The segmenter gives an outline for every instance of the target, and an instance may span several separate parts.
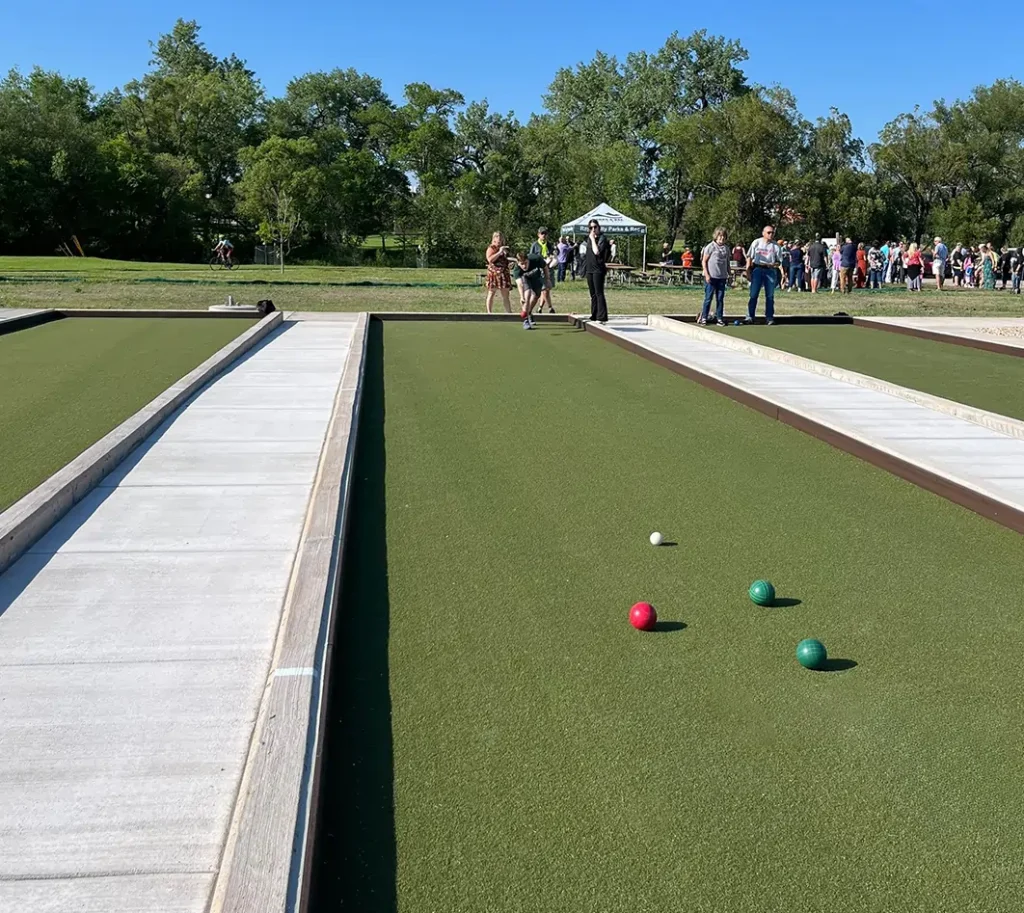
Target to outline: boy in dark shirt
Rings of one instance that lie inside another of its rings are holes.
[[[533,329],[532,313],[542,292],[545,288],[546,266],[543,257],[529,257],[521,252],[516,255],[516,265],[513,269],[513,276],[518,271],[523,281],[523,288],[525,295],[525,301],[520,315],[523,320],[523,329]]]

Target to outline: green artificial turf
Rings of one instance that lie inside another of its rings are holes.
[[[314,909],[327,910],[768,913],[775,911],[1013,911],[1024,894],[1021,848],[1024,769],[1024,618],[1020,611],[1022,537],[587,334],[550,325],[529,333],[514,325],[373,323],[370,342],[333,676]],[[826,643],[836,671],[814,673],[797,665],[794,648],[806,636]],[[653,601],[665,629],[644,635],[626,623],[630,604]],[[786,605],[758,609],[746,589],[758,577],[771,578]],[[652,529],[675,545],[650,547]]]
[[[721,331],[765,345],[882,379],[948,399],[1008,416],[1024,419],[1024,358],[984,351],[963,346],[851,325],[758,326],[731,328]]]
[[[0,335],[0,510],[8,507],[250,326],[250,321],[231,318],[68,318]]]

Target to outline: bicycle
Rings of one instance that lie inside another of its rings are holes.
[[[237,268],[237,265],[232,258],[217,254],[211,259],[209,264],[211,269],[215,270],[219,268],[230,270]]]

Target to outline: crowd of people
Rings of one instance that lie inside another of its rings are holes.
[[[705,285],[705,298],[697,323],[704,325],[711,319],[710,307],[714,301],[716,323],[724,325],[724,295],[733,278],[743,273],[749,282],[748,323],[753,321],[760,294],[764,291],[766,323],[773,324],[775,288],[795,292],[845,294],[857,289],[879,289],[886,285],[904,283],[910,292],[920,292],[929,273],[940,291],[952,284],[956,288],[1010,289],[1020,295],[1024,274],[1024,248],[996,248],[987,242],[973,247],[958,242],[951,250],[940,236],[924,249],[914,242],[855,242],[850,238],[823,239],[820,235],[809,241],[775,239],[775,227],[766,225],[761,236],[748,247],[730,245],[726,228],[716,228],[711,241],[696,256],[688,245],[678,255],[667,242],[662,251],[662,265],[681,265],[687,279],[699,269]],[[486,309],[491,314],[495,293],[500,293],[506,313],[511,313],[510,292],[514,281],[520,296],[520,314],[525,329],[533,329],[533,312],[554,312],[551,296],[555,283],[578,278],[587,280],[591,298],[591,318],[596,321],[608,320],[604,289],[607,263],[617,260],[616,241],[607,239],[596,220],[590,221],[587,238],[577,244],[564,236],[552,243],[545,228],[538,229],[537,239],[527,251],[512,255],[500,232],[495,233],[487,250]]]
[[[802,292],[815,292],[824,285],[832,292],[849,292],[856,288],[878,289],[887,284],[906,284],[908,291],[921,291],[924,277],[933,278],[938,291],[951,286],[958,288],[1010,289],[1019,295],[1024,274],[1024,250],[1016,248],[1002,247],[999,251],[989,242],[974,246],[958,243],[951,250],[941,237],[936,237],[932,245],[921,247],[915,243],[892,242],[854,243],[851,238],[822,241],[819,237],[813,242],[779,241],[783,256],[781,286],[786,289]],[[815,270],[821,271],[817,283],[811,277]]]

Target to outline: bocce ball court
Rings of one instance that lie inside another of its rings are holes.
[[[204,317],[200,319],[137,316],[125,317],[75,317],[30,324],[10,322],[0,339],[0,450],[0,513],[179,379],[256,322],[232,317]]]
[[[943,337],[924,338],[892,331],[901,327],[876,328],[872,325],[787,323],[783,322],[771,327],[760,325],[725,328],[713,331],[792,353],[1003,415],[1024,419],[1024,357],[1024,349],[1019,346],[1004,352],[990,351],[949,341]],[[992,335],[989,341],[996,346],[1005,345],[999,336]]]
[[[755,911],[776,910],[1013,910],[1024,886],[1020,847],[1024,666],[1015,660],[1024,642],[1019,571],[1024,552],[1019,534],[577,328],[551,323],[529,333],[506,323],[371,321],[331,681],[311,909]],[[822,673],[800,668],[793,649],[806,636],[825,642],[831,661]],[[627,622],[630,605],[643,599],[658,610],[658,630],[638,633]],[[746,590],[757,577],[773,581],[779,598],[770,609],[752,605]],[[773,345],[806,329],[774,327]],[[890,334],[852,328],[820,328],[877,337]],[[647,539],[657,529],[668,541],[656,549]]]

